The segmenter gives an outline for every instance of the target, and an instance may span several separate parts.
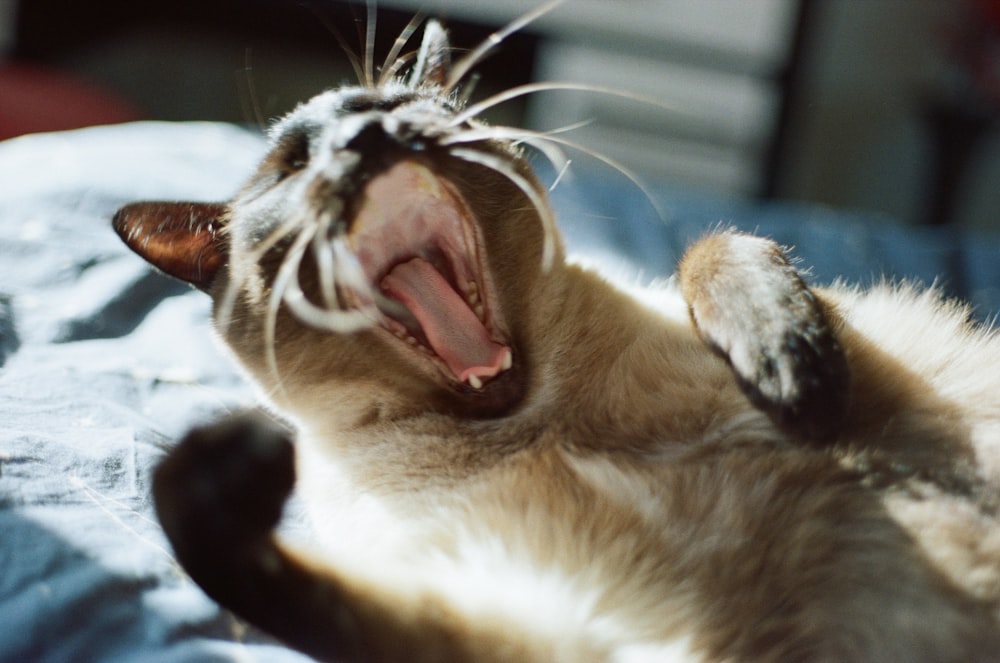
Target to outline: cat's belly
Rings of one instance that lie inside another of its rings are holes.
[[[641,621],[608,599],[610,585],[619,583],[623,567],[608,575],[608,568],[621,565],[595,562],[590,570],[567,563],[565,549],[578,547],[585,558],[587,541],[571,542],[576,533],[566,528],[559,532],[531,527],[530,542],[525,542],[520,532],[510,532],[512,522],[487,523],[476,515],[489,511],[480,502],[496,488],[488,487],[484,493],[472,487],[467,503],[451,494],[412,494],[401,500],[387,501],[357,487],[335,462],[300,443],[298,489],[309,513],[319,550],[313,553],[337,572],[386,589],[403,601],[421,605],[427,595],[440,597],[457,612],[488,623],[510,624],[515,639],[527,636],[540,641],[565,644],[566,650],[554,652],[553,661],[579,661],[581,640],[588,654],[583,659],[634,663],[702,660],[690,647],[691,633],[672,615]],[[652,586],[647,600],[633,596],[640,605],[665,604]],[[553,550],[544,550],[547,536],[553,539]],[[647,506],[635,505],[634,513],[642,512]]]

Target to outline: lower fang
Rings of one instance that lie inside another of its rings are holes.
[[[475,375],[470,375],[468,378],[469,385],[478,390],[482,388],[483,384],[479,377]]]
[[[510,350],[507,350],[501,365],[501,370],[507,371],[512,367],[513,363],[512,354]]]

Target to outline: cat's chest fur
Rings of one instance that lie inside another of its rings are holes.
[[[561,637],[599,621],[617,632],[682,633],[687,613],[678,606],[652,608],[663,596],[666,580],[656,577],[664,567],[682,567],[704,551],[691,552],[691,528],[716,526],[699,520],[714,509],[685,497],[690,492],[712,494],[724,501],[737,498],[707,475],[692,484],[682,471],[684,459],[721,444],[785,444],[783,435],[763,413],[748,404],[719,358],[704,352],[678,291],[669,285],[625,293],[594,274],[579,272],[585,295],[565,304],[558,318],[576,329],[562,338],[558,330],[534,350],[552,358],[537,368],[540,384],[517,409],[499,421],[457,422],[435,414],[348,430],[337,429],[338,417],[331,413],[327,426],[302,425],[298,453],[299,486],[325,553],[361,577],[392,581],[399,594],[417,597],[429,592],[442,594],[471,614],[502,616],[527,628],[552,628],[548,636]],[[666,543],[675,548],[670,555],[638,559],[636,551],[663,551]],[[623,386],[612,394],[596,386],[610,383]]]

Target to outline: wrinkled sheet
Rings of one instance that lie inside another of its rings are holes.
[[[0,144],[0,661],[289,661],[304,660],[218,608],[180,571],[152,514],[148,480],[152,466],[187,428],[233,408],[253,404],[254,394],[210,333],[208,297],[151,270],[120,243],[108,224],[116,207],[136,199],[223,200],[233,193],[264,149],[260,136],[229,125],[142,123],[26,137]],[[553,194],[573,251],[616,272],[646,280],[669,275],[679,254],[692,239],[721,224],[756,230],[794,247],[817,282],[837,278],[866,283],[881,274],[941,282],[949,291],[971,297],[983,318],[1000,309],[1000,252],[996,240],[949,230],[907,229],[880,218],[796,205],[763,205],[688,192],[666,185],[652,187],[654,205],[628,178],[583,165],[574,180],[560,183]]]

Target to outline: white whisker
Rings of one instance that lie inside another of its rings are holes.
[[[476,48],[457,63],[450,73],[444,88],[445,93],[452,91],[459,82],[463,79],[470,69],[478,64],[498,45],[511,34],[521,29],[561,4],[565,0],[551,0],[551,1],[519,17],[500,30],[493,33]]]
[[[661,222],[665,222],[666,215],[656,199],[640,177],[619,161],[581,144],[556,135],[590,124],[589,120],[570,125],[548,132],[540,132],[510,127],[485,127],[464,131],[439,142],[444,146],[488,140],[507,140],[528,145],[542,153],[558,173],[557,180],[548,188],[552,191],[568,169],[569,160],[561,150],[555,150],[547,143],[554,143],[576,150],[601,162],[619,172],[641,191],[657,214]]]
[[[267,313],[264,329],[264,342],[267,364],[277,383],[278,390],[284,391],[282,378],[278,369],[275,348],[277,320],[279,310],[293,276],[297,275],[301,265],[301,261],[307,246],[312,240],[316,229],[314,224],[305,224],[299,233],[292,245],[286,252],[281,264],[273,281],[267,307]]]
[[[281,241],[290,235],[302,225],[302,219],[297,217],[286,222],[271,232],[248,253],[248,263],[259,264],[262,258]],[[237,282],[231,281],[228,286],[221,301],[216,308],[217,310],[216,317],[220,333],[225,336],[230,322],[237,297],[240,291]]]
[[[506,161],[494,155],[463,148],[456,148],[449,151],[453,155],[464,160],[484,166],[503,176],[520,189],[532,204],[539,215],[544,232],[542,263],[543,268],[547,270],[551,265],[555,255],[555,239],[557,235],[555,220],[551,210],[543,196],[533,185],[530,181],[519,173]]]
[[[458,133],[440,140],[438,144],[445,146],[453,144],[474,142],[493,139],[517,142],[526,137],[545,139],[563,133],[567,133],[592,124],[594,120],[584,120],[546,131],[538,131],[517,127],[498,125],[494,126],[486,125],[480,126],[473,129],[466,129]]]
[[[560,171],[557,174],[553,182],[549,187],[550,192],[554,191],[563,178],[569,170],[572,161],[568,159],[567,160]]]
[[[298,239],[289,252],[289,260],[283,263],[275,282],[275,291],[278,292],[278,281],[280,277],[280,299],[300,321],[313,327],[339,333],[349,333],[370,327],[378,318],[378,308],[372,304],[356,310],[341,310],[333,301],[333,306],[320,307],[309,301],[302,290],[298,275],[306,245],[320,238],[323,254],[331,259],[331,272],[328,283],[324,283],[321,287],[333,287],[334,283],[350,288],[370,299],[371,288],[357,259],[339,237],[330,243],[314,227],[301,243]]]
[[[546,91],[575,91],[590,92],[609,95],[654,106],[668,111],[687,115],[682,109],[658,99],[616,88],[594,85],[564,82],[538,82],[516,86],[485,99],[469,107],[461,113],[457,114],[450,122],[450,126],[457,126],[479,115],[488,109],[519,97]]]
[[[227,286],[222,299],[216,309],[216,313],[215,317],[219,332],[222,337],[226,337],[229,326],[232,320],[236,298],[239,293],[239,289],[236,282],[230,281]]]
[[[318,221],[318,226],[312,240],[313,254],[317,264],[319,284],[324,305],[329,309],[336,308],[337,304],[335,285],[335,262],[327,240],[334,215],[331,211],[325,209]]]
[[[456,95],[456,108],[463,108],[467,106],[482,76],[475,72],[469,76],[469,80],[463,85],[461,90]]]
[[[296,317],[302,322],[315,328],[337,333],[351,333],[369,328],[377,321],[378,309],[374,306],[368,306],[363,308],[352,310],[329,309],[318,307],[307,299],[299,284],[297,277],[293,276],[289,281],[282,299]]]
[[[268,317],[265,329],[265,344],[268,349],[268,364],[277,376],[276,359],[273,354],[278,310],[283,302],[290,312],[302,322],[316,328],[343,333],[347,333],[370,327],[379,315],[374,303],[357,310],[345,311],[338,307],[335,288],[338,284],[352,289],[372,301],[371,288],[357,259],[340,237],[330,241],[326,239],[332,215],[325,215],[326,219],[303,224],[297,237],[286,253],[272,284],[268,305]],[[324,302],[323,308],[314,304],[304,295],[299,279],[299,274],[305,253],[311,244],[318,267],[318,276]]]
[[[402,69],[416,57],[417,53],[414,51],[399,56],[388,69],[384,70],[379,84],[383,85],[389,81]]]
[[[331,23],[328,17],[323,15],[319,10],[309,5],[307,5],[311,12],[324,26],[333,37],[347,58],[353,70],[358,83],[363,85],[365,83],[363,67],[360,59],[348,44],[341,33],[336,26]]]
[[[369,282],[364,270],[357,257],[346,244],[343,237],[337,237],[330,244],[331,251],[335,259],[337,283],[343,287],[350,289],[369,298],[373,298],[373,288]]]
[[[400,53],[414,33],[425,19],[424,13],[417,13],[409,22],[394,42],[384,61],[378,82],[379,87],[383,85],[391,79],[402,65],[404,61],[400,57]]]
[[[578,143],[559,137],[549,135],[545,138],[551,141],[579,151],[607,165],[620,173],[639,189],[653,208],[661,222],[666,222],[666,215],[653,194],[638,175],[618,161],[595,150],[586,147]]]
[[[585,119],[587,120],[582,120],[566,125],[542,132],[537,132],[546,137],[571,132],[589,126],[594,123],[594,119]]]
[[[244,70],[250,107],[257,126],[261,131],[265,130],[267,126],[267,122],[263,116],[262,107],[258,99],[256,87],[253,74],[252,55],[252,49],[248,46],[245,50],[244,61]]]
[[[367,13],[365,42],[364,47],[365,51],[364,64],[365,85],[370,88],[375,87],[374,66],[374,55],[376,31],[377,19],[377,4],[376,0],[369,0],[366,4]]]
[[[523,143],[533,148],[543,155],[552,165],[554,169],[559,170],[563,169],[567,161],[565,154],[558,147],[547,142],[547,136],[541,133],[509,127],[483,127],[478,129],[465,131],[440,141],[441,146],[447,146],[493,140],[511,141],[515,144]]]

